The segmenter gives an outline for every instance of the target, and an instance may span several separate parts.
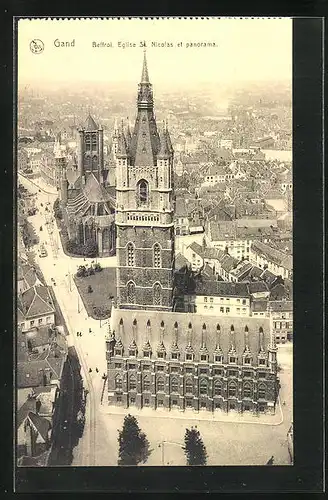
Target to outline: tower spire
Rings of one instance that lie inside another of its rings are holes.
[[[144,49],[144,55],[142,72],[141,81],[140,83],[144,83],[148,84],[150,83],[149,78],[147,62],[146,53],[146,49]]]

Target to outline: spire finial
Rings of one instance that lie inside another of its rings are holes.
[[[144,49],[144,53],[143,64],[142,72],[141,83],[150,83],[149,81],[149,77],[147,63],[146,53],[146,49]]]

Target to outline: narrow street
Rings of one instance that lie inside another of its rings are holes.
[[[83,435],[74,449],[72,466],[107,465],[105,453],[102,462],[98,464],[96,450],[105,446],[106,432],[99,431],[98,439],[98,428],[102,421],[98,416],[98,412],[103,384],[102,374],[107,373],[105,353],[105,339],[108,329],[108,320],[97,320],[89,318],[74,283],[73,277],[79,265],[89,263],[95,259],[89,258],[69,257],[63,251],[57,226],[53,216],[53,204],[58,195],[43,191],[28,179],[20,177],[19,179],[28,190],[37,194],[36,206],[39,210],[37,214],[28,218],[40,239],[40,244],[44,243],[48,254],[45,258],[39,256],[38,247],[34,246],[36,262],[39,266],[47,284],[53,286],[53,290],[67,325],[69,333],[67,340],[68,346],[74,346],[80,361],[84,387],[89,391],[86,407],[86,421]],[[116,257],[96,259],[104,267],[116,267]],[[82,332],[82,336],[77,337],[76,332]],[[47,205],[48,211],[44,210]]]

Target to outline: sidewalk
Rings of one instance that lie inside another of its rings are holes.
[[[139,409],[131,407],[127,409],[120,407],[110,406],[106,404],[106,395],[104,395],[104,401],[99,410],[102,414],[113,415],[124,415],[131,413],[137,417],[154,418],[161,418],[177,420],[205,421],[244,424],[251,424],[271,426],[278,426],[282,424],[284,420],[280,400],[277,406],[275,415],[266,415],[266,414],[257,416],[252,414],[240,414],[230,411],[227,413],[217,409],[215,412],[201,411],[197,412],[193,410],[180,411],[175,409],[171,410],[167,410],[159,408],[155,410],[148,408]]]

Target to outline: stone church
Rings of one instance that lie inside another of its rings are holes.
[[[83,127],[78,129],[77,168],[77,174],[73,182],[68,182],[66,168],[61,169],[60,196],[63,213],[64,221],[68,231],[69,239],[84,245],[88,240],[93,240],[97,244],[99,256],[108,256],[115,253],[115,187],[109,185],[107,181],[108,172],[104,168],[103,143],[103,128],[97,125],[90,114]]]
[[[108,370],[108,404],[142,408],[146,407],[196,411],[206,411],[275,412],[278,390],[275,336],[269,318],[219,318],[193,313],[182,313],[173,311],[174,227],[173,219],[175,203],[173,177],[173,150],[169,133],[165,124],[158,127],[155,119],[152,86],[149,79],[146,56],[144,56],[141,81],[138,88],[136,121],[132,134],[119,131],[117,147],[116,211],[117,301],[111,315],[109,333],[106,343],[106,355]]]

